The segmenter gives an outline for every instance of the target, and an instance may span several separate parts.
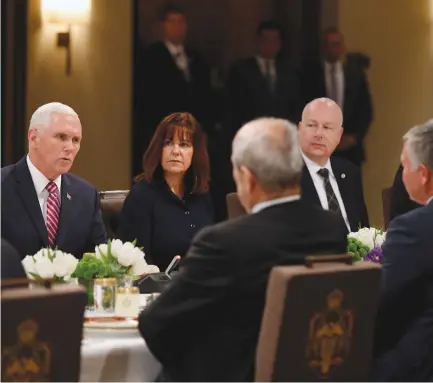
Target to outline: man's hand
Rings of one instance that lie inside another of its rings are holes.
[[[351,134],[343,134],[340,142],[337,148],[339,150],[347,150],[356,145],[356,136]]]

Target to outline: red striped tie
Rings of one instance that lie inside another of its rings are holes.
[[[46,187],[46,190],[50,193],[47,201],[46,222],[47,229],[48,233],[49,246],[53,247],[55,243],[56,235],[58,226],[60,206],[58,195],[58,191],[57,186],[54,182],[50,181]]]

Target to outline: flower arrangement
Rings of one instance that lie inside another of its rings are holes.
[[[382,230],[374,228],[362,228],[355,232],[348,233],[348,253],[352,255],[356,261],[369,261],[378,263],[382,263],[382,246],[385,239],[386,233]]]
[[[90,280],[97,278],[119,278],[127,275],[138,276],[146,274],[155,273],[159,272],[158,266],[152,265],[148,265],[145,259],[145,255],[141,249],[135,246],[135,242],[124,242],[116,239],[114,240],[109,240],[107,244],[102,244],[95,247],[95,253],[89,253],[85,254],[78,264],[73,276],[77,277],[81,279]]]
[[[71,254],[63,252],[57,249],[53,250],[49,248],[41,248],[34,256],[28,255],[22,260],[22,264],[29,279],[40,281],[50,279],[54,280],[54,282],[65,282],[69,281],[76,268],[79,261]]]

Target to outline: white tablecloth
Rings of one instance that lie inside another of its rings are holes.
[[[137,330],[136,334],[132,334],[106,337],[94,336],[88,332],[84,333],[85,338],[82,345],[81,352],[81,375],[80,380],[83,382],[104,382],[108,381],[127,382],[151,382],[155,380],[161,370],[161,366],[148,349],[144,340],[140,335]]]

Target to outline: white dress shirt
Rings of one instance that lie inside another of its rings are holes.
[[[324,180],[318,173],[318,172],[322,167],[310,159],[303,153],[302,154],[303,158],[306,165],[313,181],[316,190],[321,204],[323,209],[329,210],[329,206],[328,201],[326,194]],[[351,230],[344,204],[342,199],[336,179],[331,166],[329,158],[327,162],[323,168],[328,169],[329,173],[329,180],[335,195],[339,204],[340,210],[349,231],[350,232]]]
[[[189,69],[188,58],[182,45],[176,45],[172,43],[169,41],[165,41],[165,44],[170,53],[179,69],[184,73],[185,78],[189,81],[190,77],[190,73]]]
[[[276,83],[277,79],[277,73],[275,64],[275,60],[271,59],[265,59],[259,56],[255,56],[259,67],[262,74],[266,79],[267,75],[267,71],[269,70],[269,75],[273,87]],[[269,65],[269,69],[268,68]]]
[[[28,154],[26,160],[35,189],[39,202],[42,214],[45,221],[46,221],[47,201],[48,201],[49,193],[46,189],[46,187],[50,181],[50,180],[45,177],[34,165],[31,161]],[[61,175],[53,181],[57,185],[58,191],[58,198],[61,202],[60,194],[61,186]]]
[[[343,109],[344,103],[344,98],[345,80],[343,66],[341,61],[337,61],[337,62],[333,64],[326,61],[324,63],[325,80],[327,96],[329,98],[332,94],[332,66],[335,65],[336,89],[336,101],[342,110]]]
[[[272,206],[289,202],[295,201],[300,199],[300,195],[291,195],[293,196],[288,196],[274,199],[266,201],[261,202],[254,205],[251,211],[252,214],[255,213]]]

